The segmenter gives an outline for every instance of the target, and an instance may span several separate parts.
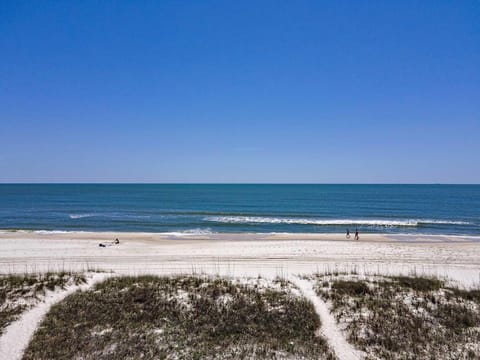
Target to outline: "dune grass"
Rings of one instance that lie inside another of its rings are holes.
[[[299,359],[335,359],[324,339],[314,334],[320,323],[311,303],[294,292],[290,283],[286,281],[275,281],[267,284],[263,279],[251,280],[245,283],[219,278],[185,276],[169,277],[141,276],[112,278],[95,286],[92,290],[71,295],[51,309],[35,334],[24,355],[24,359],[241,359],[249,358],[268,359],[284,358]]]
[[[463,290],[446,286],[444,282],[435,278],[396,276],[385,277],[377,276],[362,279],[354,275],[343,275],[333,276],[319,275],[315,277],[317,294],[329,302],[337,321],[345,328],[349,342],[366,352],[371,359],[480,359],[480,290]]]
[[[84,275],[68,272],[61,272],[57,273],[49,272],[44,274],[0,275],[0,335],[10,323],[18,318],[22,312],[34,305],[40,300],[47,290],[53,291],[57,288],[64,288],[67,283],[72,283],[77,284],[86,282]]]

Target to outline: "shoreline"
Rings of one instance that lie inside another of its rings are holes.
[[[24,273],[28,272],[101,270],[121,274],[171,274],[200,273],[233,276],[248,276],[281,277],[300,274],[311,274],[317,272],[354,272],[362,274],[421,274],[445,277],[465,286],[480,284],[480,237],[439,235],[360,234],[360,240],[345,239],[345,234],[304,234],[298,233],[288,234],[216,233],[204,235],[186,235],[178,236],[161,233],[77,232],[62,233],[0,232],[0,273]],[[112,241],[118,237],[121,244],[99,247],[99,243]]]
[[[90,239],[102,239],[108,237],[127,237],[131,238],[154,237],[162,239],[179,239],[184,238],[208,240],[225,239],[230,237],[236,239],[243,237],[246,238],[266,238],[285,239],[289,240],[294,239],[337,240],[354,241],[354,232],[350,232],[350,237],[348,240],[345,233],[315,232],[235,232],[187,231],[152,232],[144,231],[118,231],[108,230],[104,231],[84,230],[41,230],[19,229],[0,229],[0,239],[10,235],[16,237],[27,237],[27,235],[32,235],[41,237],[48,236],[53,238],[62,237],[72,237],[72,239],[88,237]],[[440,233],[436,234],[428,233],[391,233],[369,232],[360,232],[361,241],[398,240],[401,238],[405,240],[420,239],[424,240],[433,239],[447,239],[449,240],[462,239],[466,241],[480,241],[480,235],[464,234],[452,234]]]

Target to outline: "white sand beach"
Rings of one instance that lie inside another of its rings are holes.
[[[355,271],[359,273],[404,274],[429,274],[448,278],[454,282],[468,287],[480,283],[480,237],[361,234],[360,241],[346,240],[344,234],[217,234],[199,235],[144,233],[83,232],[51,232],[1,231],[0,236],[0,273],[40,272],[65,270],[84,271],[91,269],[110,271],[120,274],[156,274],[201,273],[235,276],[260,276],[268,277],[297,275],[329,271]],[[117,237],[121,244],[99,248],[99,243],[112,242]]]
[[[344,234],[216,234],[200,235],[144,233],[80,232],[52,232],[0,231],[0,273],[35,273],[49,271],[105,271],[110,273],[89,273],[89,282],[82,287],[87,289],[94,281],[95,276],[102,278],[119,275],[155,274],[159,275],[200,273],[238,277],[257,277],[272,278],[279,276],[290,279],[314,305],[316,311],[323,323],[318,332],[324,336],[330,347],[340,359],[361,359],[366,355],[349,344],[332,316],[326,303],[315,295],[310,282],[302,279],[301,274],[309,275],[316,272],[355,272],[359,274],[406,274],[434,275],[446,278],[453,284],[466,288],[480,285],[480,237],[361,234],[360,240],[346,239]],[[20,359],[37,326],[51,305],[79,287],[74,286],[48,296],[37,306],[26,312],[8,327],[0,338],[0,355],[7,358]],[[117,246],[113,243],[116,238],[121,242]]]

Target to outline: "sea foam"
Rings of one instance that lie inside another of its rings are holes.
[[[200,228],[195,228],[197,229],[191,229],[174,232],[167,232],[161,233],[162,235],[179,236],[177,237],[184,236],[195,236],[210,235],[215,233],[209,228],[204,229]]]
[[[149,219],[151,215],[136,215],[132,214],[114,213],[84,213],[82,214],[69,214],[69,218],[72,219],[78,219],[92,217],[100,217],[110,219]]]
[[[424,224],[449,224],[464,225],[469,223],[467,222],[459,221],[439,220],[417,219],[398,220],[396,219],[326,219],[300,218],[291,218],[269,217],[247,216],[212,216],[204,218],[205,221],[239,224],[252,223],[283,224],[316,225],[322,226],[323,225],[347,225],[370,226],[399,227],[415,227]]]
[[[95,214],[91,213],[87,213],[89,214],[69,214],[69,217],[72,219],[78,219],[82,218],[95,216]]]

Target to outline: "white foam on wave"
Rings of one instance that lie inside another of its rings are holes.
[[[69,214],[70,219],[78,219],[90,217],[99,217],[115,219],[147,219],[151,217],[148,215],[134,215],[130,214],[112,213],[85,213],[83,214]]]
[[[419,223],[424,224],[443,224],[462,225],[468,225],[472,223],[465,221],[441,220],[428,219],[426,219],[428,220],[418,220]]]
[[[96,215],[92,213],[88,213],[86,214],[69,214],[69,217],[72,219],[78,219],[88,217],[92,217]]]
[[[215,233],[209,228],[204,229],[200,228],[196,228],[194,229],[190,229],[181,231],[173,232],[168,232],[162,233],[162,235],[177,236],[193,236],[210,235]]]
[[[437,220],[429,220],[415,219],[399,220],[391,219],[387,220],[381,219],[320,219],[298,218],[282,218],[268,217],[246,216],[213,216],[204,218],[205,222],[206,221],[237,224],[248,223],[288,224],[313,225],[354,225],[373,226],[396,227],[404,226],[407,227],[415,227],[421,224],[455,224],[459,225],[470,224],[467,222],[459,221]]]
[[[61,234],[76,233],[80,233],[84,231],[72,231],[54,230],[36,230],[32,232],[36,234],[38,234],[48,235],[49,234]]]

